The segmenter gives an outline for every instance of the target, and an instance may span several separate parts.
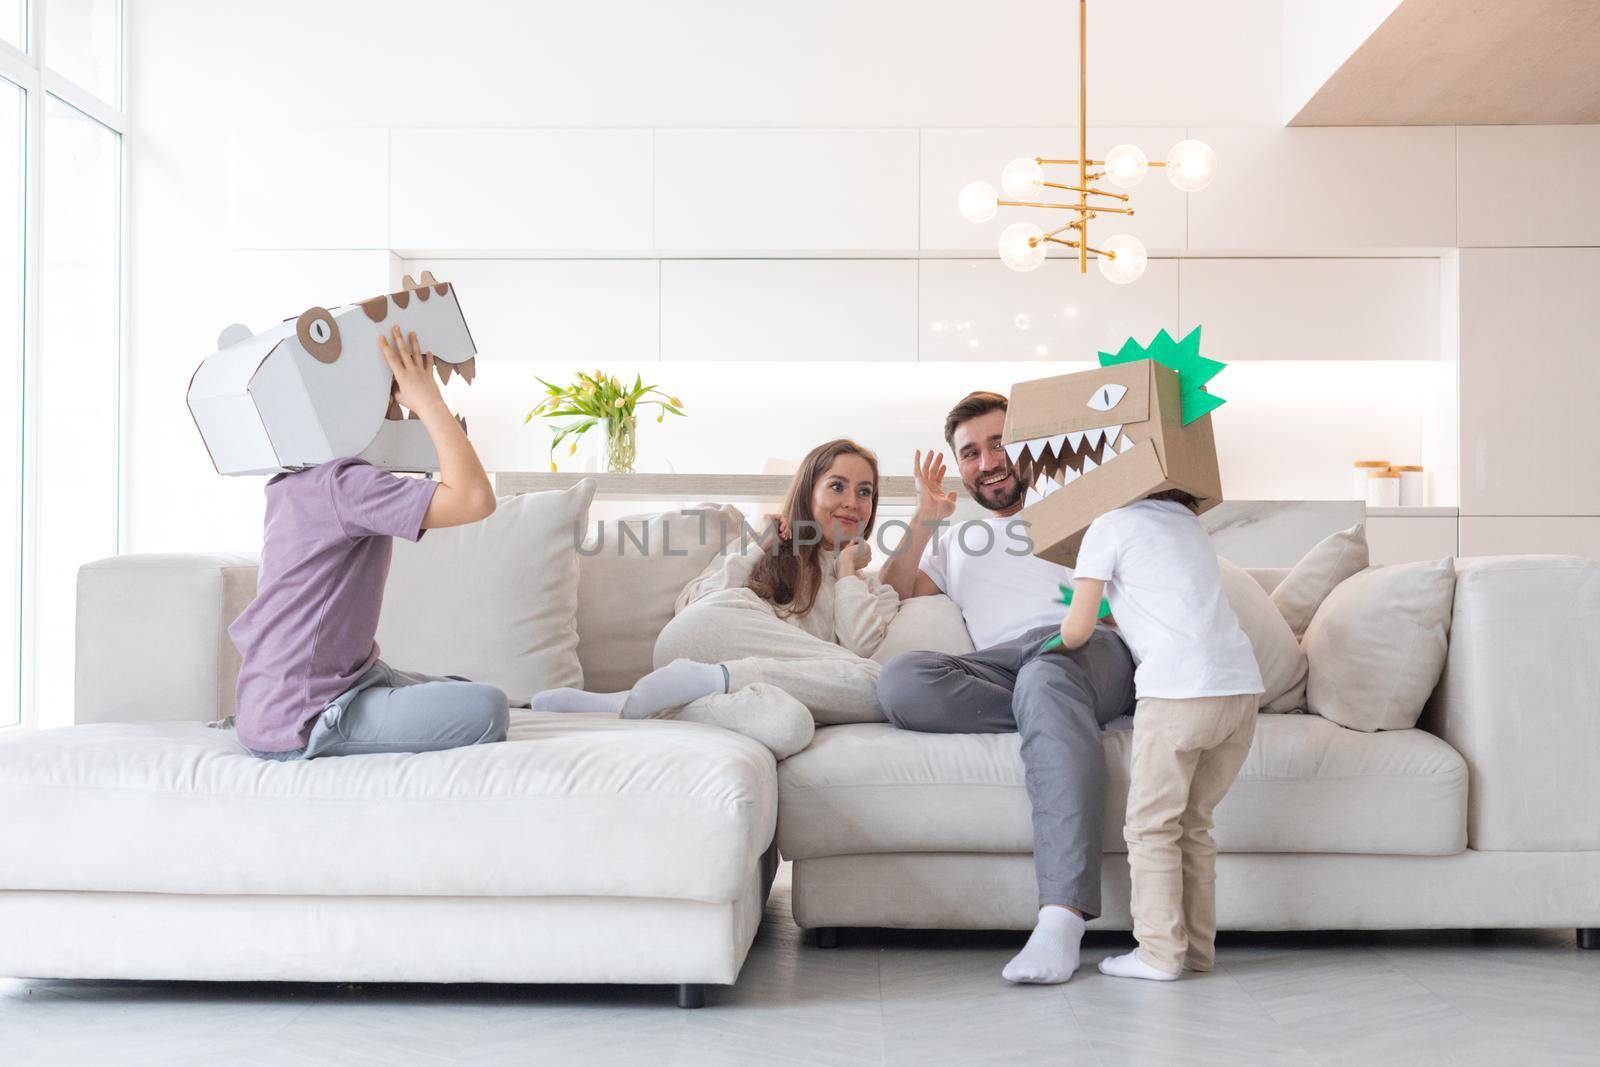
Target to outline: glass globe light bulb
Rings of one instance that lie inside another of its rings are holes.
[[[1036,224],[1029,222],[1018,222],[1009,226],[1001,233],[998,244],[999,256],[1002,262],[1012,270],[1023,272],[1034,270],[1044,262],[1047,254],[1047,243],[1044,238],[1044,231]]]
[[[1148,161],[1144,152],[1135,145],[1123,144],[1113,148],[1105,155],[1104,170],[1107,179],[1111,184],[1123,188],[1130,188],[1138,184],[1146,175],[1148,168]]]
[[[1191,139],[1180,142],[1173,146],[1167,157],[1167,175],[1172,184],[1181,191],[1192,192],[1201,190],[1208,186],[1214,178],[1217,164],[1216,155],[1210,147],[1201,141]]]
[[[958,210],[969,222],[982,223],[994,218],[998,205],[998,193],[992,185],[983,181],[974,181],[965,186],[961,191],[958,198]]]
[[[1001,187],[1009,198],[1016,199],[1028,199],[1041,194],[1045,177],[1043,169],[1033,158],[1017,158],[1008,163],[1002,172]]]
[[[1148,260],[1146,248],[1139,239],[1130,235],[1120,234],[1111,237],[1100,244],[1102,251],[1111,255],[1099,254],[1097,261],[1100,272],[1108,280],[1116,284],[1128,284],[1138,279],[1145,271]]]

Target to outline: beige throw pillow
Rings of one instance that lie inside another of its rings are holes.
[[[590,530],[578,561],[577,652],[589,690],[604,692],[626,690],[652,669],[652,653],[657,636],[673,616],[675,599],[686,584],[700,575],[727,542],[738,538],[744,515],[731,505],[702,504],[679,510],[644,514],[597,522]]]
[[[1341,582],[1326,598],[1306,631],[1304,646],[1309,660],[1308,701],[1311,711],[1348,728],[1368,732],[1414,728],[1441,674],[1446,657],[1455,583],[1453,560],[1445,560],[1372,568]]]
[[[1265,688],[1258,705],[1260,710],[1270,712],[1292,712],[1304,708],[1308,666],[1306,657],[1290,628],[1256,578],[1230,561],[1218,558],[1225,595],[1252,647]]]
[[[1288,624],[1296,638],[1303,637],[1318,608],[1337,585],[1368,566],[1369,556],[1363,523],[1331,535],[1312,548],[1272,590],[1271,599]]]
[[[960,608],[944,593],[902,600],[882,643],[872,658],[880,663],[887,663],[896,656],[906,651],[931,651],[959,655],[970,653],[975,649]]]
[[[394,668],[437,675],[457,675],[502,688],[513,705],[526,705],[534,693],[549,687],[582,685],[576,621],[579,575],[576,536],[584,529],[596,482],[587,478],[568,490],[501,497],[495,513],[483,522],[429,531],[417,544],[396,539],[377,634],[381,657]]]

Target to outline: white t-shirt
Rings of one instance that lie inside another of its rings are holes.
[[[1137,696],[1171,699],[1262,693],[1264,689],[1252,648],[1224,594],[1214,548],[1194,514],[1177,502],[1142,500],[1099,516],[1090,526],[1079,549],[1076,576],[1104,580],[1113,617],[1136,662],[1135,683]]]
[[[1072,570],[1040,559],[1031,554],[1025,523],[1014,517],[977,519],[955,522],[927,545],[919,567],[962,611],[975,648],[985,649],[1010,641],[1040,626],[1059,626],[1068,609],[1061,603],[1060,585],[1071,585]]]

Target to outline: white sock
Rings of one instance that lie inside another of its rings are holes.
[[[1165,972],[1146,963],[1137,955],[1139,951],[1135,950],[1120,956],[1108,957],[1101,960],[1098,966],[1100,972],[1109,976],[1142,979],[1158,981],[1173,981],[1180,977],[1178,973]]]
[[[728,675],[722,665],[701,663],[687,659],[677,659],[639,680],[626,695],[620,711],[623,718],[642,719],[670,709],[680,707],[702,697],[727,691]]]
[[[1086,928],[1085,920],[1067,908],[1054,906],[1040,908],[1037,924],[1025,947],[1003,969],[1003,978],[1014,983],[1059,984],[1069,980],[1078,967],[1081,941]]]
[[[535,695],[530,702],[532,710],[544,712],[593,712],[619,714],[630,692],[602,693],[593,693],[571,687],[563,687],[543,691]]]
[[[595,693],[569,687],[546,690],[535,695],[530,703],[532,710],[546,712],[607,713],[629,718],[646,718],[712,694],[726,692],[727,673],[719,664],[704,664],[685,659],[678,659],[640,679],[631,690],[611,693]]]

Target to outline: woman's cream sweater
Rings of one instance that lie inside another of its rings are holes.
[[[813,636],[838,645],[862,657],[871,657],[882,643],[900,604],[897,592],[873,575],[852,576],[837,580],[830,559],[824,557],[821,580],[811,609],[802,615],[793,614],[780,605],[770,605],[778,618]],[[758,545],[750,544],[745,552],[722,554],[714,558],[701,575],[686,585],[675,603],[675,613],[680,613],[690,605],[727,590],[749,590],[749,579],[762,551]]]

